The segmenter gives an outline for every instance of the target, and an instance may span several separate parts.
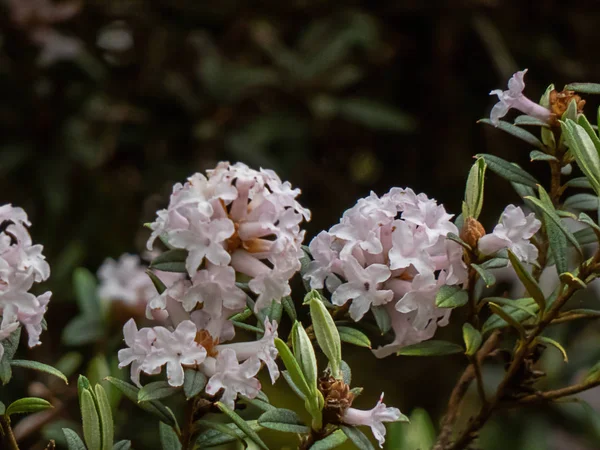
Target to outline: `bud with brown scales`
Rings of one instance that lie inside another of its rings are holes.
[[[580,115],[583,111],[583,108],[586,102],[578,95],[574,91],[564,90],[560,92],[552,90],[549,96],[550,109],[556,118],[560,118],[566,111],[571,101],[574,100],[577,106],[577,111]]]
[[[332,423],[337,424],[342,423],[342,419],[346,410],[351,406],[354,399],[354,394],[350,391],[350,387],[343,381],[330,376],[325,376],[319,379],[319,389],[323,395],[324,399],[323,417],[324,423]]]
[[[485,230],[481,223],[476,219],[472,217],[467,217],[465,220],[460,233],[460,238],[466,243],[473,248],[476,248],[478,242],[480,238],[486,234]]]

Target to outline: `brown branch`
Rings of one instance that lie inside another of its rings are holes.
[[[6,446],[1,448],[5,448],[8,450],[19,450],[19,448],[11,427],[10,423],[10,419],[4,415],[0,415],[0,426],[4,433],[3,437],[3,441]]]
[[[521,405],[542,402],[547,402],[555,400],[582,392],[600,385],[600,378],[591,381],[585,382],[563,388],[544,392],[539,392],[519,398],[515,402],[506,404],[508,408]]]

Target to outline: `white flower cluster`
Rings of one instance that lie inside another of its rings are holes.
[[[167,209],[159,211],[157,219],[151,226],[153,232],[148,244],[149,250],[158,236],[170,247],[187,250],[186,267],[188,277],[169,283],[163,293],[155,296],[147,303],[147,318],[169,318],[175,330],[162,327],[138,329],[132,320],[123,328],[127,347],[119,352],[120,367],[131,364],[131,379],[138,385],[140,372],[157,375],[165,364],[169,383],[179,387],[183,382],[183,367],[194,367],[209,376],[205,391],[211,395],[223,390],[221,400],[232,407],[238,392],[250,398],[256,396],[261,386],[255,376],[264,362],[273,381],[280,375],[275,360],[277,353],[273,342],[277,334],[277,323],[265,320],[263,337],[259,341],[223,344],[233,338],[235,333],[230,317],[246,308],[247,294],[235,284],[238,273],[250,279],[248,288],[258,296],[254,307],[257,312],[290,294],[289,279],[300,269],[301,245],[305,232],[299,228],[302,220],[310,218],[310,212],[299,205],[295,198],[301,193],[270,170],[253,170],[242,164],[220,163],[216,169],[207,172],[208,177],[195,173],[186,183],[175,186]]]
[[[45,281],[50,276],[50,268],[42,253],[43,245],[33,245],[27,228],[31,225],[24,210],[8,204],[0,207],[0,225],[2,230],[0,234],[0,314],[2,318],[0,326],[0,358],[4,352],[3,341],[22,324],[28,332],[28,345],[32,347],[40,344],[40,337],[42,330],[42,322],[52,292],[47,292],[37,297],[29,292],[34,283]]]
[[[447,214],[443,206],[423,194],[416,194],[410,189],[394,188],[380,198],[372,192],[369,197],[360,199],[356,205],[345,212],[340,222],[327,232],[323,231],[312,240],[309,247],[314,259],[305,275],[314,289],[326,287],[332,294],[332,302],[340,306],[351,300],[349,312],[353,320],[358,321],[373,307],[383,307],[390,316],[395,339],[392,343],[374,351],[376,356],[383,357],[393,353],[402,347],[432,338],[438,325],[443,326],[448,322],[450,310],[436,307],[435,296],[441,286],[463,284],[466,280],[466,266],[462,260],[463,250],[458,244],[445,238],[449,232],[458,233],[456,226],[450,221],[452,215]]]

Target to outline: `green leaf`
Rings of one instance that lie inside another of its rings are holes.
[[[338,114],[346,120],[357,123],[371,129],[401,132],[413,132],[416,128],[416,123],[413,118],[405,113],[387,105],[376,102],[367,98],[346,98],[338,101],[336,106]]]
[[[266,445],[258,435],[256,431],[253,430],[251,426],[234,411],[224,404],[220,402],[214,404],[235,423],[238,427],[241,430],[259,447],[265,450],[269,450]]]
[[[159,433],[162,450],[182,450],[182,446],[176,433],[173,428],[169,426],[162,422],[159,422]]]
[[[366,435],[362,431],[355,427],[353,427],[342,425],[340,428],[344,433],[354,444],[358,449],[363,450],[375,450],[375,449]]]
[[[22,360],[11,360],[10,365],[14,367],[18,367],[35,370],[49,374],[59,378],[68,384],[68,380],[66,376],[61,372],[57,369],[51,366],[36,361]]]
[[[341,341],[352,344],[358,346],[367,348],[371,348],[371,342],[367,336],[362,332],[354,328],[341,326],[337,327]]]
[[[62,431],[65,437],[67,444],[69,450],[87,450],[84,444],[79,436],[76,432],[72,430],[67,428],[63,428]]]
[[[412,356],[435,356],[448,355],[458,353],[463,353],[464,349],[460,346],[451,342],[439,340],[428,340],[415,344],[406,346],[400,349],[397,353],[397,355]]]
[[[508,264],[508,259],[504,257],[497,256],[483,263],[477,265],[486,270],[497,269],[506,267]]]
[[[589,180],[585,177],[577,177],[567,181],[565,184],[566,186],[575,188],[592,189],[592,185],[591,185]]]
[[[127,440],[122,440],[118,442],[113,446],[112,450],[130,450],[131,448],[131,441]]]
[[[258,419],[258,423],[263,427],[278,431],[292,433],[306,433],[310,432],[310,428],[304,424],[295,412],[288,409],[278,408],[274,408],[262,414]]]
[[[373,306],[371,309],[376,322],[380,330],[382,335],[386,334],[391,328],[391,319],[386,309],[382,306]]]
[[[4,353],[0,361],[0,379],[5,386],[10,380],[12,376],[12,372],[10,363],[18,347],[20,340],[21,331],[21,327],[19,327],[5,339],[1,342],[4,348]]]
[[[598,147],[600,143],[591,126],[583,114],[578,120],[579,124],[571,120],[561,123],[561,127],[565,141],[575,158],[579,167],[586,176],[597,194],[600,195],[600,158],[598,154]]]
[[[259,333],[261,334],[264,333],[264,330],[255,326],[247,324],[243,322],[239,322],[234,320],[231,321],[235,327],[249,331]]]
[[[533,317],[531,318],[536,318],[537,316],[532,310],[526,307],[522,306],[516,301],[512,299],[508,299],[503,297],[488,297],[481,300],[481,302],[487,303],[492,302],[504,306],[508,306],[519,310],[524,312],[528,316]],[[530,297],[526,299],[532,300]]]
[[[248,404],[252,405],[264,412],[272,410],[277,408],[266,401],[262,399],[257,398],[251,399],[247,397],[241,395],[241,399]]]
[[[510,123],[505,121],[499,121],[497,126],[492,123],[490,119],[485,118],[479,120],[478,123],[483,123],[491,125],[516,137],[537,148],[541,150],[545,150],[545,147],[539,139],[535,136],[529,132]]]
[[[483,267],[479,265],[475,264],[471,264],[471,266],[480,276],[484,283],[485,283],[486,287],[490,287],[494,285],[496,283],[496,279],[494,275]]]
[[[453,233],[448,233],[446,236],[447,240],[451,240],[457,243],[469,251],[472,251],[472,247],[461,239],[459,236]],[[462,223],[460,227],[456,224],[459,229],[463,227]],[[464,201],[463,204],[464,206]],[[462,213],[461,216],[462,218]]]
[[[338,429],[331,434],[324,438],[314,443],[308,450],[328,450],[333,449],[339,446],[344,443],[347,439],[346,434],[342,430]]]
[[[579,82],[569,83],[569,84],[565,85],[564,90],[570,90],[587,94],[600,94],[600,84],[595,83]]]
[[[210,447],[227,444],[238,440],[242,442],[242,438],[245,437],[245,433],[237,427],[234,423],[224,424],[203,420],[199,420],[194,423],[212,428],[201,433],[197,436],[194,448],[199,450]],[[256,420],[245,422],[255,431],[259,431],[263,429]]]
[[[99,384],[96,384],[94,390],[100,421],[102,433],[102,450],[112,450],[114,439],[114,428],[112,414],[107,394],[103,387]]]
[[[341,364],[341,368],[342,378],[343,382],[349,386],[351,385],[352,378],[352,374],[350,366],[344,361],[342,359]]]
[[[478,218],[482,210],[484,195],[484,190],[485,172],[487,166],[484,159],[480,157],[470,169],[466,184],[464,206],[465,204],[465,211],[463,211],[463,217],[465,218],[469,217]]]
[[[191,399],[196,396],[203,390],[207,383],[207,376],[203,373],[197,370],[193,369],[185,369],[184,374],[185,374],[184,379],[183,390],[187,400]]]
[[[304,401],[306,401],[306,396],[294,382],[291,377],[288,371],[284,370],[282,373],[283,377],[286,381],[295,394]]]
[[[523,340],[526,336],[525,330],[519,321],[515,320],[512,316],[503,310],[500,305],[496,304],[492,302],[488,302],[488,305],[493,313],[497,315],[514,328],[519,332],[520,335]]]
[[[463,306],[468,302],[468,295],[467,291],[456,286],[443,285],[439,290],[436,295],[435,301],[437,306],[441,308],[455,308]]]
[[[487,154],[477,154],[475,158],[483,158],[490,170],[509,181],[535,188],[536,188],[539,183],[534,177],[515,164],[509,162],[496,156]]]
[[[567,198],[562,206],[565,208],[579,210],[592,210],[596,211],[600,206],[600,202],[598,197],[594,195],[586,193],[579,193]]]
[[[157,382],[152,382],[144,386],[139,390],[138,395],[137,402],[146,402],[154,400],[159,400],[170,396],[174,394],[179,391],[179,388],[171,386],[167,381],[155,381]]]
[[[465,345],[466,350],[464,354],[471,356],[475,354],[479,349],[482,342],[482,338],[481,333],[470,324],[465,322],[462,329],[463,333],[463,338]]]
[[[291,297],[290,296],[286,296],[282,298],[281,302],[286,313],[292,321],[296,321],[297,319],[297,314],[294,303]]]
[[[98,316],[92,316],[80,315],[70,321],[63,330],[61,338],[66,345],[73,346],[85,345],[96,341],[104,336],[104,327],[102,322]]]
[[[541,312],[545,311],[546,305],[546,299],[540,287],[531,274],[522,264],[515,254],[510,250],[508,250],[509,259],[518,277],[531,297],[535,300],[538,305]]]
[[[169,409],[157,401],[142,402],[138,404],[138,393],[140,389],[133,385],[113,377],[107,377],[106,380],[112,384],[130,400],[136,404],[142,409],[152,414],[157,417],[162,421],[171,426],[177,425],[175,419]]]
[[[550,125],[546,122],[528,115],[521,115],[516,117],[514,121],[514,125],[525,126],[538,126],[546,128],[550,128]]]
[[[275,340],[275,345],[293,383],[305,397],[309,397],[312,394],[306,379],[298,362],[286,344],[281,339],[277,338]]]
[[[309,300],[310,314],[317,342],[325,355],[327,356],[331,369],[331,375],[335,378],[339,378],[340,374],[340,366],[342,358],[341,349],[341,339],[337,328],[332,317],[323,304],[318,296],[312,295]]]
[[[566,351],[562,345],[556,341],[550,338],[543,336],[538,336],[537,335],[536,340],[541,342],[545,344],[548,344],[558,349],[561,353],[563,357],[563,360],[566,364],[568,361],[568,356]]]
[[[84,268],[76,268],[73,274],[73,281],[76,298],[81,312],[86,316],[99,318],[101,314],[100,304],[97,295],[97,284],[96,279],[90,271]]]
[[[503,306],[502,309],[514,319],[518,322],[522,322],[532,317],[535,317],[539,307],[533,298],[524,298],[522,299],[513,300],[515,305],[507,306]],[[483,325],[481,330],[482,334],[485,334],[496,329],[508,326],[508,323],[503,318],[498,315],[491,315]],[[521,309],[525,308],[531,312],[528,313]]]
[[[309,388],[311,392],[317,389],[317,383],[318,373],[316,358],[312,344],[305,330],[300,322],[295,322],[291,331],[292,337],[292,344],[294,356],[300,367]]]
[[[575,121],[577,121],[577,117],[578,113],[577,103],[573,97],[569,102],[567,108],[563,114],[562,115],[561,120],[564,121],[568,119]]]
[[[157,275],[149,269],[148,270],[147,268],[146,273],[149,277],[158,293],[161,294],[167,289],[167,287]]]
[[[89,450],[102,450],[102,439],[100,421],[97,409],[91,391],[86,389],[81,392],[80,400],[80,404],[83,427],[84,440]]]
[[[589,228],[585,228],[577,231],[574,234],[574,236],[577,240],[580,245],[585,245],[594,244],[598,243],[598,238],[594,230]]]
[[[4,415],[6,410],[6,408],[4,404],[5,403],[0,402],[0,415]]]
[[[185,266],[185,262],[188,254],[187,250],[181,249],[173,249],[165,252],[156,257],[150,264],[150,268],[162,271],[169,272],[186,273],[187,271]]]
[[[555,157],[549,154],[542,152],[538,150],[534,150],[530,152],[530,160],[533,161],[557,161],[559,160]]]
[[[5,415],[10,416],[14,414],[25,414],[38,412],[53,408],[53,405],[46,400],[40,398],[32,397],[25,397],[17,400],[10,404],[6,409]]]

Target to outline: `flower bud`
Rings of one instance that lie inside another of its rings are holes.
[[[577,107],[577,111],[579,114],[583,112],[583,108],[586,102],[578,95],[574,91],[564,90],[560,92],[552,90],[549,96],[550,107],[553,113],[559,118],[565,113],[572,99],[576,102]]]
[[[475,248],[480,238],[486,234],[485,230],[481,223],[476,219],[472,217],[467,217],[464,222],[463,226],[460,233],[460,237],[462,240],[473,248]]]

